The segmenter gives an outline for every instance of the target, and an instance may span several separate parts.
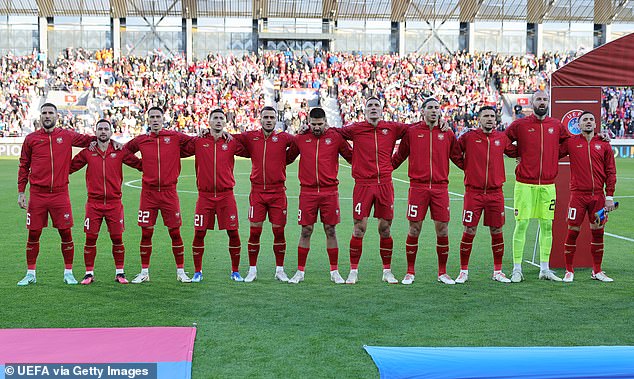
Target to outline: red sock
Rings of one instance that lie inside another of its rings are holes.
[[[206,230],[196,230],[194,236],[192,244],[192,252],[195,270],[196,273],[202,271],[202,264],[204,252],[204,241],[206,234]]]
[[[94,265],[96,254],[96,243],[98,238],[98,234],[90,233],[86,233],[86,239],[84,249],[84,259],[86,271],[94,271]]]
[[[591,248],[591,254],[593,258],[593,272],[598,273],[602,271],[601,265],[603,257],[604,249],[604,244],[603,240],[604,234],[604,229],[602,228],[600,229],[592,229]]]
[[[358,269],[358,265],[362,254],[362,245],[363,239],[358,237],[352,236],[350,242],[350,269]]]
[[[504,253],[504,242],[503,233],[498,233],[496,234],[491,234],[491,240],[494,265],[494,271],[502,271],[502,261]]]
[[[241,249],[241,243],[239,234],[238,230],[227,230],[227,232],[229,239],[228,249],[229,251],[231,262],[231,268],[232,272],[238,272],[239,268]]]
[[[152,237],[154,229],[152,228],[142,228],[142,233],[140,245],[140,251],[142,268],[145,269],[149,268],[150,263],[150,259],[152,252]]]
[[[64,261],[65,267],[67,269],[72,269],[74,254],[74,242],[73,244],[71,229],[70,228],[66,229],[59,229],[58,231],[60,235],[61,239],[61,249]]]
[[[298,270],[300,271],[304,271],[305,269],[306,262],[307,258],[310,248],[306,248],[298,246]]]
[[[28,234],[28,238],[26,248],[26,252],[27,268],[30,270],[36,270],[36,264],[37,258],[39,254],[39,240],[42,232],[41,228],[37,230],[29,230]]]
[[[438,276],[446,274],[446,266],[448,258],[449,246],[448,236],[441,237],[437,236],[437,243],[436,247],[438,259]]]
[[[286,244],[284,232],[284,227],[282,226],[280,227],[274,227],[272,228],[274,236],[273,250],[275,256],[276,266],[284,266],[284,261],[286,248]]]
[[[173,228],[169,230],[169,234],[172,240],[172,249],[177,269],[181,269],[184,268],[184,247],[179,228]]]
[[[460,245],[460,262],[461,270],[468,270],[468,265],[472,248],[473,240],[475,236],[474,234],[469,234],[463,231],[462,239]]]
[[[125,247],[123,243],[121,234],[114,235],[110,233],[110,237],[112,242],[112,253],[114,260],[115,264],[115,268],[123,270],[124,269]]]
[[[327,248],[327,252],[329,260],[330,266],[330,271],[338,270],[338,255],[339,251],[338,247],[334,247],[336,248]]]
[[[248,245],[249,265],[252,266],[256,266],[259,252],[260,248],[260,238],[262,231],[262,227],[253,227],[253,225],[250,229],[250,236],[248,241]]]
[[[380,253],[383,265],[383,269],[391,269],[391,263],[393,247],[393,240],[391,236],[386,238],[380,238]]]
[[[564,247],[565,249],[564,254],[566,271],[574,272],[574,257],[576,250],[576,241],[580,231],[568,229],[568,232]]]
[[[406,241],[406,248],[407,270],[407,274],[415,275],[415,264],[417,255],[418,247],[418,237],[415,237],[408,234]]]

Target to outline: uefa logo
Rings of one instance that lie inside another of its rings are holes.
[[[579,135],[581,132],[579,125],[579,117],[583,111],[577,109],[575,110],[570,110],[562,117],[561,122],[563,126],[567,128],[567,129],[571,135]]]

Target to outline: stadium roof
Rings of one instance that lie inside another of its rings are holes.
[[[372,19],[399,21],[415,21],[450,20],[467,22],[480,21],[516,21],[536,23],[547,22],[590,22],[601,24],[616,22],[634,22],[634,1],[626,0],[0,0],[0,13],[15,15],[34,15],[47,17],[60,16],[106,16],[117,17],[158,15],[191,18],[214,17],[281,18]]]

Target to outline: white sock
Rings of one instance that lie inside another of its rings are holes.
[[[64,274],[72,274],[72,269],[65,269],[64,272]]]
[[[304,271],[300,270],[297,270],[297,274],[298,272],[299,274],[304,275]]]
[[[512,271],[517,271],[522,272],[522,268],[521,263],[514,263],[514,270]]]
[[[257,272],[257,266],[249,266],[249,270],[250,274],[252,271],[253,273]]]
[[[184,268],[177,268],[177,274],[185,274]]]
[[[276,266],[276,272],[280,272],[284,271],[284,266]]]
[[[494,270],[493,273],[494,276],[501,273],[503,272],[500,270]]]
[[[142,274],[148,275],[149,273],[149,268],[142,268],[141,273]]]
[[[351,273],[354,272],[358,273],[358,269],[351,269],[350,271]]]
[[[383,269],[384,274],[386,272],[391,272],[391,269],[387,268],[389,269]]]
[[[30,274],[34,276],[36,275],[36,270],[32,270],[28,269],[27,272],[27,274]]]
[[[549,262],[540,262],[540,268],[542,271],[546,271],[549,270]]]
[[[94,277],[94,271],[86,271],[86,275],[93,275]]]
[[[117,274],[124,274],[124,269],[116,269],[115,272]]]
[[[468,270],[462,270],[461,268],[460,273],[468,274]]]

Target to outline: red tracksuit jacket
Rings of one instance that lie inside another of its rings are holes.
[[[268,191],[284,189],[286,177],[286,161],[287,149],[291,144],[293,136],[284,132],[274,132],[266,138],[264,133],[261,129],[256,131],[249,131],[234,136],[247,150],[252,162],[252,169],[250,177],[253,190],[262,191]]]
[[[424,185],[429,188],[441,186],[446,188],[448,183],[449,163],[450,158],[455,161],[459,155],[456,137],[452,131],[442,132],[438,126],[431,129],[423,120],[409,128],[401,141],[398,149],[392,158],[392,164],[394,168],[398,168],[409,155],[409,160],[408,175],[412,184]]]
[[[493,191],[501,189],[505,180],[504,154],[514,157],[517,153],[516,148],[504,133],[494,130],[487,134],[481,129],[477,129],[466,132],[458,140],[459,154],[458,159],[453,160],[457,166],[464,170],[464,183],[467,190],[486,191],[488,190]]]
[[[233,139],[229,141],[222,137],[217,139],[210,135],[200,138],[196,138],[189,142],[184,149],[184,156],[190,156],[195,154],[195,164],[197,188],[201,192],[205,192],[212,193],[215,198],[219,192],[220,193],[233,190],[235,183],[234,173],[235,155],[248,157],[247,151],[237,139]]]
[[[302,190],[314,192],[319,192],[336,191],[338,186],[339,154],[350,163],[352,160],[352,150],[349,144],[332,128],[328,128],[321,136],[317,137],[310,132],[300,135],[295,136],[288,154],[287,164],[292,163],[297,157],[301,153],[298,171],[298,176]]]
[[[182,148],[195,137],[191,137],[179,132],[168,130],[161,130],[158,134],[152,133],[143,134],[136,137],[127,143],[124,148],[133,154],[141,150],[143,169],[142,183],[144,188],[158,191],[167,190],[175,190],[181,168],[181,164],[180,160]]]
[[[87,165],[86,176],[86,184],[89,200],[106,202],[113,200],[121,200],[121,189],[123,177],[122,163],[141,171],[142,166],[142,162],[134,155],[125,150],[117,151],[110,142],[106,151],[104,152],[97,147],[92,151],[85,149],[78,153],[71,162],[70,173],[74,173]]]
[[[531,116],[516,120],[506,129],[506,135],[512,142],[517,141],[520,161],[515,171],[517,181],[526,184],[553,184],[558,172],[558,164],[559,144],[570,136],[558,120],[547,116],[544,120],[539,120],[535,115]]]
[[[600,136],[594,136],[589,143],[583,135],[578,135],[570,138],[561,145],[561,155],[565,157],[566,153],[570,156],[571,174],[570,190],[584,192],[603,192],[605,186],[605,192],[606,196],[613,196],[615,190],[616,180],[616,167],[613,152],[610,144],[602,140]]]
[[[87,147],[96,137],[83,135],[70,130],[56,128],[49,134],[42,128],[25,137],[22,147],[18,173],[18,192],[24,192],[28,183],[30,183],[30,190],[40,192],[64,192],[68,191],[69,172],[72,155],[72,147]]]
[[[395,142],[403,137],[410,125],[395,122],[379,121],[376,128],[366,121],[354,123],[336,130],[340,133],[342,137],[353,142],[352,167],[352,176],[358,183],[365,184],[375,184],[388,183],[392,181],[392,173],[393,169],[391,161],[392,154],[394,150]]]

